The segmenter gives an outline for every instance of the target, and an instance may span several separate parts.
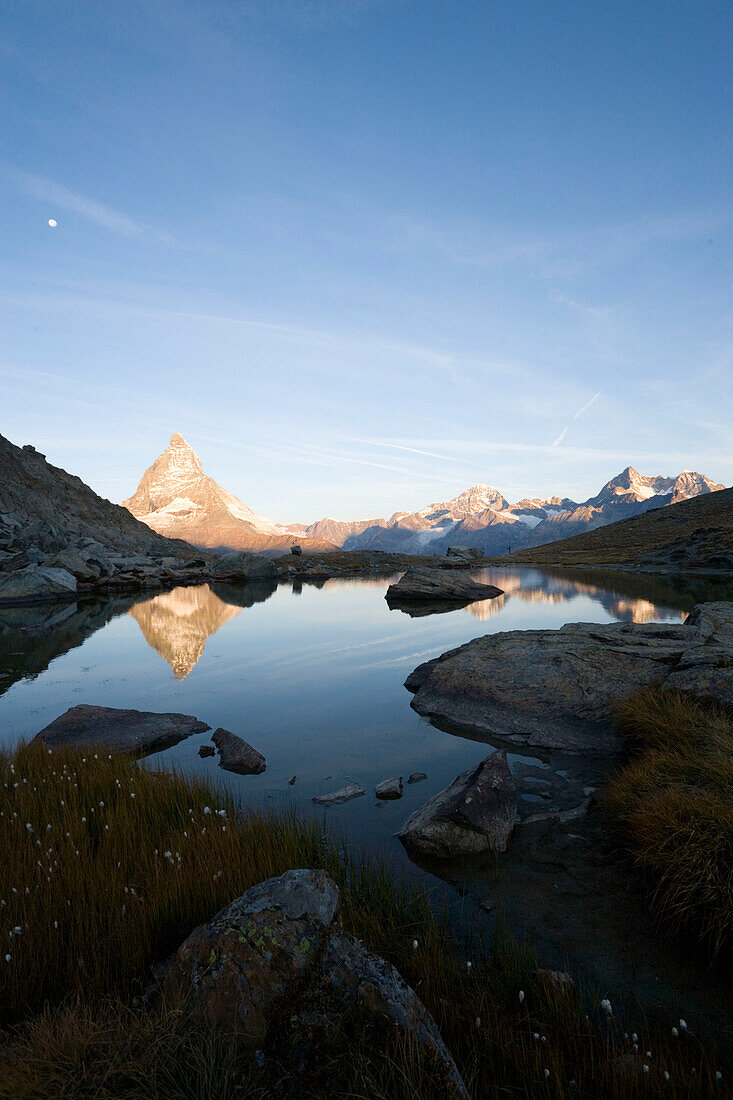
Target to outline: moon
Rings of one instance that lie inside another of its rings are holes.
[[[50,228],[57,228],[58,223],[55,219],[52,218],[47,221]]]

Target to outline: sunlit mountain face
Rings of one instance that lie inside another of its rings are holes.
[[[192,587],[179,587],[132,607],[128,613],[136,619],[148,644],[170,665],[177,680],[183,680],[191,671],[202,656],[208,638],[242,611],[242,606],[226,603],[207,585]]]

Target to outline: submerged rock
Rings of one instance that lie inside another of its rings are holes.
[[[323,871],[293,870],[253,887],[190,935],[167,965],[157,985],[148,995],[149,1000],[164,998],[168,1003],[185,1003],[194,1015],[226,1033],[237,1035],[258,1054],[258,1065],[266,1065],[268,1044],[275,1042],[281,1057],[292,1057],[292,1070],[296,1076],[303,1063],[304,1049],[298,1039],[305,1032],[334,1033],[353,1009],[392,1029],[397,1027],[433,1057],[438,1094],[457,1100],[469,1100],[466,1087],[430,1013],[392,965],[367,950],[356,938],[342,933],[339,888]]]
[[[473,769],[460,774],[449,786],[437,794],[412,814],[397,835],[408,849],[423,855],[439,858],[476,854],[489,851],[498,853],[505,851],[515,823],[516,813],[516,793],[505,752],[495,752]]]
[[[312,797],[312,801],[318,804],[329,806],[343,803],[366,794],[365,788],[361,784],[355,783],[351,783],[338,790],[329,794]]]
[[[193,734],[204,732],[211,727],[192,716],[178,713],[147,712],[89,705],[79,705],[68,710],[38,733],[34,739],[55,747],[81,748],[99,746],[109,751],[142,756],[173,746]]]
[[[484,599],[493,598],[502,594],[502,590],[492,585],[483,584],[473,580],[462,571],[453,569],[437,569],[413,568],[407,570],[398,582],[389,586],[385,598],[390,605],[415,601],[450,601],[458,605]]]
[[[375,790],[377,798],[384,800],[394,800],[402,797],[403,789],[402,777],[394,777],[378,783]]]
[[[256,749],[240,737],[223,728],[218,728],[212,735],[211,739],[218,748],[220,760],[220,766],[226,770],[242,774],[260,774],[266,770],[266,758]]]
[[[420,782],[427,779],[427,773],[421,772],[412,773],[408,778],[408,784],[412,784]]]
[[[576,623],[554,630],[511,631],[478,638],[414,669],[404,685],[416,695],[411,705],[422,715],[452,724],[482,736],[499,736],[506,741],[573,752],[615,752],[621,744],[610,728],[615,704],[646,687],[657,684],[710,696],[727,705],[733,705],[733,603],[698,604],[683,625],[614,623],[607,625]]]

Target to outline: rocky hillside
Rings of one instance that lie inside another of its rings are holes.
[[[278,549],[286,550],[302,540],[284,527],[263,518],[205,474],[199,457],[180,434],[174,433],[167,448],[145,472],[134,495],[123,502],[123,507],[153,530],[166,537],[183,539],[198,547],[222,550],[260,551]],[[311,549],[326,549],[333,545],[323,539],[313,539],[308,544]]]
[[[18,447],[0,435],[0,554],[21,554],[32,548],[41,556],[61,553],[81,542],[94,542],[103,549],[118,554],[142,554],[192,557],[192,547],[164,539],[134,518],[127,510],[97,495],[77,477],[49,464],[43,455],[30,446]]]
[[[419,511],[394,513],[388,520],[344,522],[322,520],[306,529],[308,533],[328,533],[328,538],[347,549],[370,549],[415,554],[441,554],[451,545],[475,547],[488,554],[498,554],[555,541],[692,497],[720,490],[724,487],[699,473],[686,471],[676,477],[645,476],[629,466],[603,486],[599,493],[581,503],[566,497],[533,498],[511,503],[497,490],[483,484],[475,485],[450,501],[434,503]]]
[[[527,563],[569,565],[637,565],[663,570],[692,570],[699,569],[733,571],[733,487],[691,498],[567,539],[512,554],[507,560]]]
[[[188,576],[191,569],[205,564],[190,544],[165,539],[131,516],[127,510],[100,497],[77,477],[49,464],[32,446],[18,447],[0,435],[0,604],[51,599],[69,599],[90,588],[143,587],[154,577],[180,574]]]

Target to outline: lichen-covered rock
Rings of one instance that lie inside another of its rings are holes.
[[[283,1056],[295,1055],[285,1068],[297,1075],[302,1052],[298,1038],[304,1032],[327,1031],[354,1011],[402,1030],[434,1059],[437,1096],[468,1100],[468,1092],[430,1014],[393,966],[342,932],[338,886],[322,871],[292,870],[253,887],[189,936],[166,966],[157,986],[147,994],[147,999],[183,1005],[211,1025],[236,1036],[252,1048],[263,1052],[270,1043]]]
[[[228,1032],[238,1034],[253,1046],[261,1046],[273,1017],[295,998],[302,984],[319,971],[326,935],[340,927],[339,889],[323,871],[293,870],[255,886],[222,910],[212,921],[197,928],[179,948],[162,981],[160,990],[164,998],[184,997],[206,1021]]]
[[[220,759],[220,766],[226,770],[242,774],[260,774],[266,770],[266,757],[240,737],[222,728],[218,728],[213,734],[211,739],[218,748]]]
[[[446,788],[437,794],[412,814],[397,835],[409,850],[425,856],[439,858],[505,851],[514,826],[516,815],[516,791],[504,752],[494,752],[476,767],[461,774]]]
[[[326,794],[312,797],[312,802],[322,805],[330,806],[344,803],[358,797],[365,795],[365,789],[362,784],[354,783],[350,783],[336,791]]]

